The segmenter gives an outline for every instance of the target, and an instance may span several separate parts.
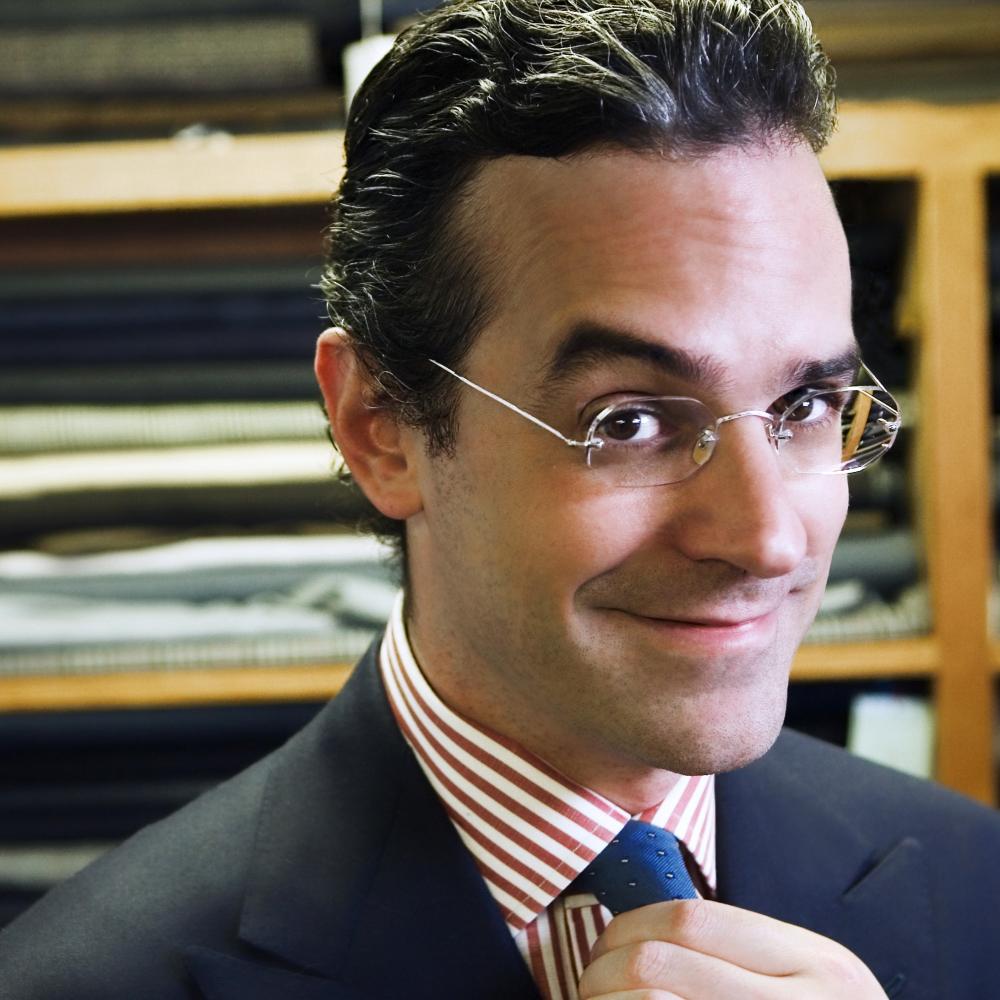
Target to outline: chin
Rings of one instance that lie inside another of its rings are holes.
[[[755,712],[746,707],[723,718],[708,719],[703,716],[685,724],[671,726],[668,734],[661,726],[648,734],[646,760],[660,769],[686,775],[716,774],[739,769],[764,756],[772,747],[780,732],[784,717],[784,699],[778,705],[772,700]],[[669,736],[669,743],[665,744],[664,735]]]
[[[763,757],[773,745],[777,737],[776,731],[770,738],[751,741],[734,741],[729,745],[716,742],[702,747],[691,745],[684,747],[681,751],[663,755],[659,763],[661,769],[684,775],[696,775],[719,774],[740,769]]]

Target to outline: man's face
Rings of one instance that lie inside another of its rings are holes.
[[[614,785],[613,775],[650,767],[685,773],[707,773],[740,766],[767,750],[783,720],[789,664],[818,607],[848,499],[845,478],[786,472],[756,417],[726,423],[713,459],[684,482],[649,488],[617,488],[586,466],[584,455],[475,391],[461,388],[455,455],[420,459],[422,512],[408,522],[415,615],[409,626],[421,662],[446,702],[525,745],[592,787]],[[596,403],[633,394],[691,396],[702,400],[717,414],[770,409],[789,392],[825,382],[804,366],[845,357],[853,348],[847,244],[817,159],[806,147],[726,152],[688,164],[617,150],[558,160],[510,157],[486,165],[473,187],[466,217],[483,251],[498,308],[462,367],[461,373],[579,441]]]

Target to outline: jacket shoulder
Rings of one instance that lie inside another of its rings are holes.
[[[943,786],[864,759],[818,739],[785,729],[768,757],[785,769],[797,780],[810,786],[827,801],[830,807],[872,833],[883,830],[923,837],[933,843],[940,838],[945,839],[950,853],[975,846],[1000,850],[1000,812]]]

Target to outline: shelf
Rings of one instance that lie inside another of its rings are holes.
[[[268,702],[326,700],[338,692],[350,674],[353,664],[334,664],[326,666],[214,669],[126,672],[104,675],[0,677],[0,712],[60,711],[129,708],[151,708]]]
[[[883,102],[843,102],[839,126],[829,146],[820,157],[824,170],[831,179],[861,178],[870,180],[910,177],[955,170],[983,173],[1000,168],[1000,103],[994,102],[961,106],[935,105],[912,101],[887,101]]]
[[[191,140],[178,139],[27,146],[0,150],[0,217],[36,217],[88,213],[326,203],[339,183],[342,172],[343,134],[332,132],[233,137],[222,134]]]
[[[800,647],[793,664],[792,679],[798,681],[850,681],[880,679],[934,677],[942,660],[939,641],[933,637],[830,644],[804,645]]]
[[[792,677],[800,681],[856,681],[920,677],[932,679],[940,739],[935,770],[940,781],[989,803],[995,797],[993,679],[1000,675],[1000,638],[987,639],[986,604],[992,547],[989,495],[991,440],[987,430],[989,321],[987,313],[986,176],[1000,170],[1000,102],[961,105],[898,101],[846,101],[841,104],[840,126],[820,161],[830,180],[913,180],[914,331],[919,359],[916,388],[923,420],[915,441],[914,468],[922,480],[916,518],[924,542],[934,634],[925,638],[804,646],[795,658]],[[143,226],[181,225],[183,259],[198,259],[199,225],[258,251],[261,243],[227,231],[229,222],[250,225],[259,212],[227,212],[236,207],[276,212],[269,229],[278,232],[295,222],[295,246],[310,244],[311,219],[279,220],[282,213],[298,216],[323,209],[342,177],[342,133],[331,131],[236,137],[221,134],[198,139],[69,144],[0,149],[0,218],[23,267],[24,251],[42,236],[38,259],[66,242],[66,227],[79,223],[81,248],[88,246],[90,217],[100,215],[101,239],[127,262],[148,237],[127,213],[153,212]],[[100,676],[0,678],[0,712],[325,699],[339,690],[351,667],[339,666],[131,673]],[[953,399],[961,399],[973,414],[961,449],[956,451],[948,420]]]
[[[0,217],[33,217],[93,213],[314,203],[325,203],[339,184],[342,173],[343,132],[332,131],[247,136],[211,135],[203,138],[61,144],[0,149]],[[903,101],[842,103],[839,129],[820,161],[831,178],[905,177],[947,169],[1000,170],[1000,103],[956,107]]]

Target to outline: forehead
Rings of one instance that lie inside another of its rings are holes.
[[[838,354],[851,345],[849,268],[845,238],[826,182],[812,150],[799,146],[726,151],[696,160],[674,161],[656,155],[605,150],[560,160],[509,156],[484,166],[466,198],[466,218],[495,296],[495,314],[480,336],[470,358],[480,375],[510,381],[510,371],[517,366],[529,377],[542,371],[574,328],[587,323],[622,331],[705,360],[706,368],[761,378],[770,364],[786,368],[790,355],[818,356]]]

